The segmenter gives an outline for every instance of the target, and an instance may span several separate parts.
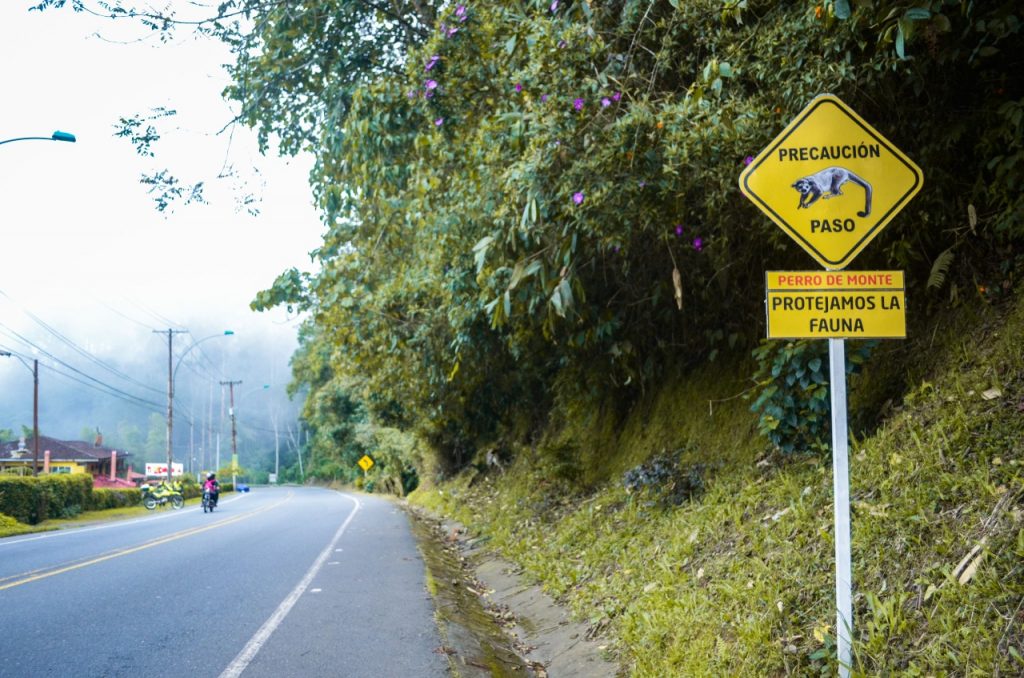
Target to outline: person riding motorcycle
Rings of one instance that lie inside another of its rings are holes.
[[[212,472],[207,474],[206,480],[203,487],[204,492],[209,492],[211,501],[213,506],[217,506],[219,495],[219,484],[214,473]]]

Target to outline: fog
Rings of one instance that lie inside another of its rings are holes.
[[[235,114],[219,95],[228,81],[221,65],[231,59],[223,45],[184,33],[168,43],[155,39],[152,31],[131,22],[110,22],[68,9],[29,13],[36,0],[6,0],[0,4],[0,55],[6,65],[0,140],[49,135],[56,129],[76,134],[77,143],[29,141],[0,145],[0,227],[5,237],[0,269],[0,350],[16,354],[0,359],[0,428],[11,429],[15,437],[32,424],[32,360],[39,360],[39,423],[41,434],[63,439],[93,439],[98,428],[105,445],[128,450],[134,463],[164,458],[168,371],[167,328],[190,331],[174,335],[175,392],[174,451],[176,460],[208,467],[214,464],[217,432],[222,454],[230,454],[230,422],[219,381],[243,381],[235,390],[240,461],[243,466],[272,465],[275,418],[280,431],[294,430],[298,405],[284,395],[298,324],[282,312],[255,314],[247,308],[254,295],[288,267],[309,268],[309,252],[319,245],[322,228],[308,187],[309,155],[287,160],[260,156],[251,130],[227,124]],[[158,211],[139,177],[164,169],[187,183],[203,181],[205,202]],[[138,154],[130,143],[113,135],[120,119],[162,106],[178,112],[162,123],[151,156]],[[238,195],[257,194],[258,215],[239,208]],[[202,345],[185,354],[198,339]]]
[[[33,360],[39,360],[39,426],[41,435],[62,439],[94,441],[99,432],[105,445],[130,453],[134,464],[165,459],[168,374],[168,326],[177,331],[173,336],[174,402],[174,459],[198,469],[216,467],[218,433],[222,466],[230,460],[230,388],[220,382],[235,382],[234,397],[240,461],[243,466],[271,470],[276,428],[282,453],[294,441],[301,398],[291,401],[285,392],[290,377],[289,358],[294,350],[297,320],[281,313],[255,314],[243,308],[223,326],[198,316],[173,320],[131,303],[102,305],[104,312],[78,322],[50,321],[29,309],[12,310],[11,300],[0,297],[0,349],[15,354],[0,359],[0,429],[9,429],[16,438],[33,424]]]

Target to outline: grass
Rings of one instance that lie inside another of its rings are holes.
[[[450,514],[492,538],[490,542],[605,636],[628,676],[833,675],[835,670],[831,463],[827,457],[781,457],[767,452],[745,400],[733,396],[745,390],[752,366],[739,361],[675,379],[615,423],[569,415],[536,451],[524,449],[505,475],[467,473],[440,486],[420,488],[411,500]],[[851,438],[851,497],[853,521],[855,675],[950,676],[1007,676],[1024,674],[1024,480],[1024,299],[1009,307],[962,309],[933,320],[940,329],[879,353],[862,376],[851,382],[851,401],[875,426]],[[678,506],[665,505],[657,492],[626,493],[621,473],[663,450],[706,467],[704,493]],[[894,399],[890,383],[907,384]]]

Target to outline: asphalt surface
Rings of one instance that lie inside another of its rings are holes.
[[[206,515],[199,508],[159,509],[151,517],[90,527],[0,539],[0,676],[23,678],[38,676],[193,676],[248,677],[331,676],[389,678],[448,676],[446,658],[434,651],[441,643],[433,616],[433,605],[425,584],[425,568],[403,512],[386,500],[313,488],[257,488],[245,495],[223,495],[218,511]]]

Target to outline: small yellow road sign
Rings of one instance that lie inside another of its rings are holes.
[[[766,302],[768,339],[800,338],[905,338],[906,330],[904,274],[900,271],[802,271],[798,272],[766,272]]]
[[[816,98],[743,170],[739,180],[741,190],[763,211],[826,269],[842,270],[919,191],[923,183],[923,173],[914,163],[837,97],[825,94]]]
[[[357,462],[364,472],[368,472],[370,468],[374,465],[374,460],[367,455],[362,456]]]

